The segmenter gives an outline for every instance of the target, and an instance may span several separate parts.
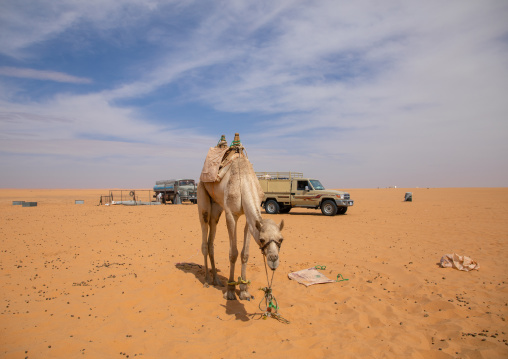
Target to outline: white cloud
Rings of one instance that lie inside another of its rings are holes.
[[[2,35],[0,39],[0,53],[16,58],[22,58],[32,57],[33,53],[29,49],[32,45],[39,44],[55,37],[81,23],[88,23],[101,30],[105,30],[122,27],[136,26],[139,21],[143,21],[160,6],[173,3],[175,1],[153,0],[125,0],[121,1],[109,0],[93,0],[85,1],[63,0],[58,1],[46,0],[20,0],[13,2],[8,1],[2,3],[2,11],[0,11],[0,31]],[[192,1],[188,1],[186,6],[192,5]]]
[[[92,80],[85,78],[78,77],[63,73],[54,71],[50,71],[30,69],[26,68],[7,67],[3,66],[5,67],[0,67],[0,76],[16,77],[23,78],[33,79],[38,80],[47,80],[66,83],[87,84],[92,83]]]

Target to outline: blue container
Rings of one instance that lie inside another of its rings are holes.
[[[154,191],[173,191],[174,189],[174,185],[172,184],[168,184],[164,185],[155,185],[153,188]]]
[[[12,205],[21,205],[25,202],[23,201],[14,201],[13,200]]]
[[[84,200],[75,200],[75,204],[84,204]]]
[[[35,207],[37,206],[37,202],[23,202],[22,205],[22,207]]]

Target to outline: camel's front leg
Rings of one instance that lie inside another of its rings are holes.
[[[208,225],[207,223],[203,223],[201,224],[202,230],[202,253],[204,257],[204,268],[205,276],[204,280],[205,286],[208,286],[208,283],[210,283],[210,276],[208,268],[208,241],[207,243],[208,235]]]
[[[249,257],[249,255],[250,233],[248,229],[248,223],[246,223],[244,231],[244,242],[243,249],[241,255],[242,266],[241,269],[241,277],[243,281],[247,281],[246,270],[247,264]],[[248,284],[243,284],[243,282],[240,286],[240,300],[249,300],[253,298],[248,291]]]
[[[229,236],[230,244],[229,258],[230,260],[230,274],[226,293],[224,294],[224,298],[228,300],[236,300],[235,289],[235,284],[228,284],[235,282],[235,278],[234,273],[235,269],[235,265],[238,255],[237,242],[236,233],[236,229],[238,217],[234,215],[230,212],[226,212],[226,219]]]

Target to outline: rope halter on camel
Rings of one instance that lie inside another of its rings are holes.
[[[278,242],[272,239],[272,240],[269,241],[262,246],[260,248],[263,255],[265,255],[264,252],[264,251],[268,246],[269,244],[273,242],[273,244],[274,242],[280,251],[281,244],[283,243],[279,242]]]
[[[268,286],[263,288],[258,288],[265,293],[263,297],[258,306],[261,311],[264,311],[261,318],[266,319],[267,317],[271,317],[281,322],[286,324],[290,324],[290,321],[282,317],[278,312],[279,307],[277,301],[275,297],[272,293],[272,288],[274,276],[275,271],[272,271],[272,275],[271,282],[269,279],[265,254],[263,253],[266,277],[267,277]],[[264,308],[263,310],[262,305],[264,299]]]

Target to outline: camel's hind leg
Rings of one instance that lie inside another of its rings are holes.
[[[222,282],[219,280],[215,266],[214,255],[214,240],[218,221],[222,212],[222,208],[212,200],[202,183],[199,183],[198,188],[198,193],[197,197],[198,201],[198,210],[202,233],[202,253],[204,257],[205,283],[210,283],[214,285],[223,286]],[[210,281],[210,276],[208,268],[208,257],[210,257],[212,272],[212,278],[213,282]]]
[[[223,286],[223,284],[218,277],[217,272],[215,265],[214,252],[214,241],[216,233],[217,225],[218,222],[222,213],[222,207],[216,203],[212,201],[211,208],[210,229],[208,240],[208,252],[210,259],[211,266],[212,272],[213,285],[219,286]]]
[[[202,182],[199,182],[197,190],[197,194],[198,214],[200,222],[202,233],[202,253],[204,257],[205,284],[210,283],[210,277],[208,269],[208,234],[209,226],[211,215],[211,199],[206,190]]]

